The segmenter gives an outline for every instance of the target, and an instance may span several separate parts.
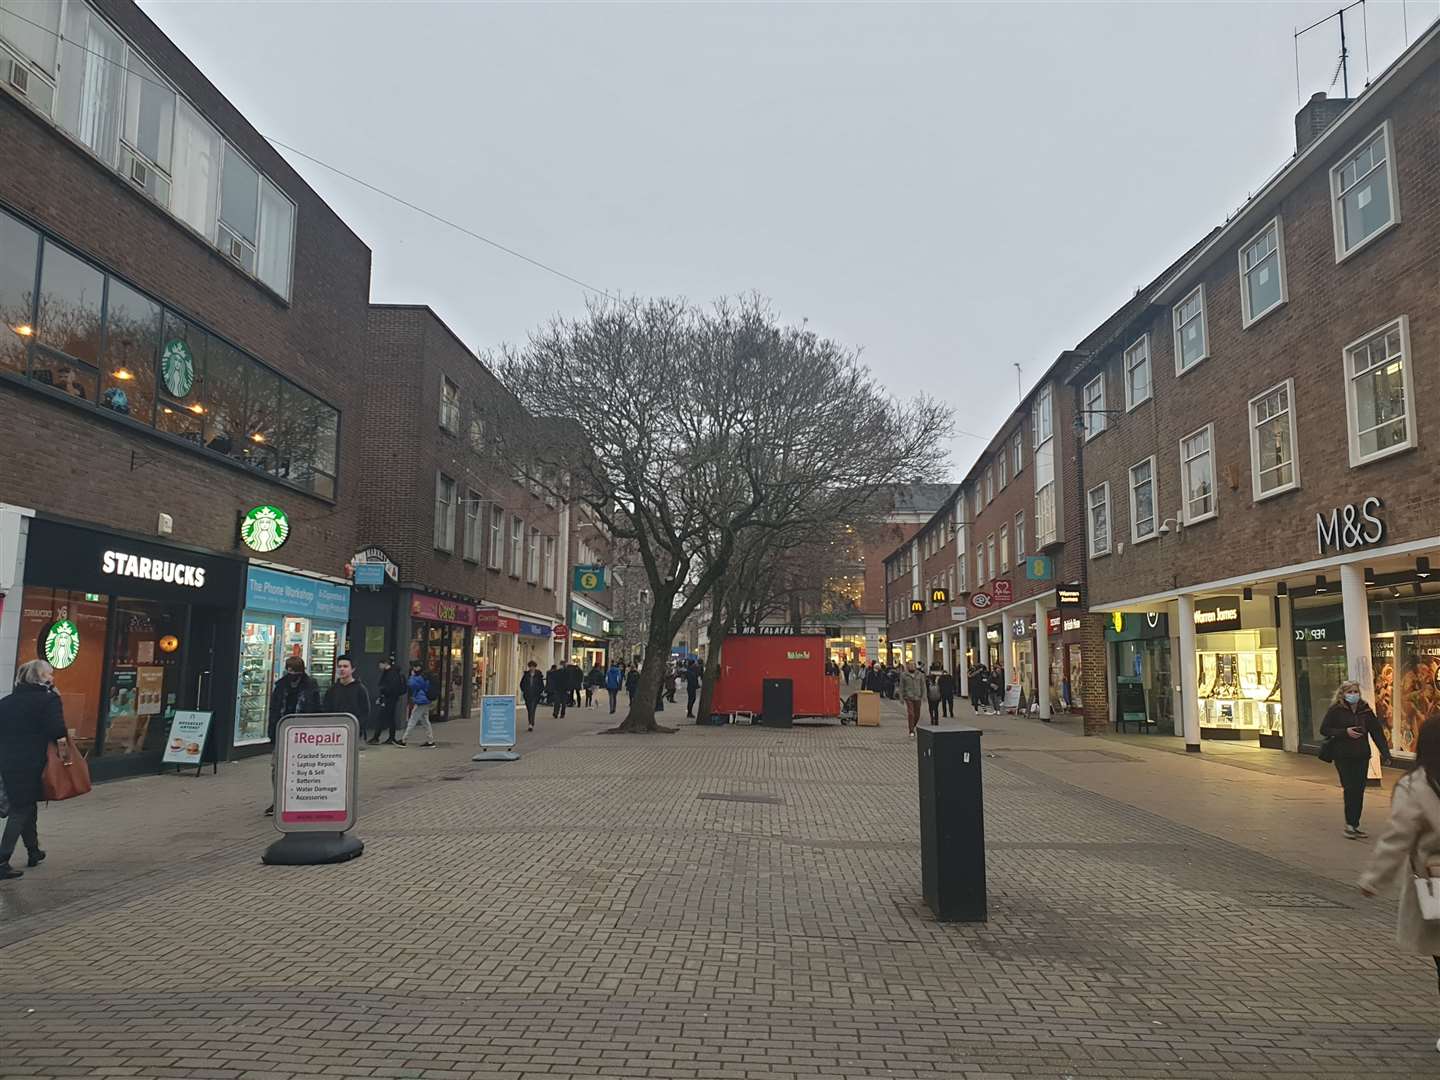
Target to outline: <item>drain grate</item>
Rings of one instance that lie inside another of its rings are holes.
[[[1344,904],[1316,894],[1296,892],[1252,892],[1251,896],[1259,907],[1287,909],[1341,909],[1347,907]]]
[[[706,793],[701,793],[696,797],[701,800],[722,801],[759,804],[784,805],[783,797],[761,794]]]

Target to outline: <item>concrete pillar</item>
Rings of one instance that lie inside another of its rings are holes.
[[[1036,700],[1038,707],[1038,715],[1042,721],[1048,721],[1051,717],[1050,685],[1049,681],[1051,664],[1048,625],[1048,613],[1044,601],[1036,599],[1034,603],[1034,616],[1036,627],[1036,640],[1035,651],[1037,672],[1036,687]]]
[[[1005,691],[1008,695],[1008,687],[1016,678],[1012,621],[1014,614],[1012,610],[1001,613],[1002,664],[1005,674]]]
[[[941,632],[941,640],[942,662],[946,671],[950,671],[952,666],[951,661],[950,632],[947,630]]]
[[[968,672],[969,662],[966,652],[966,643],[968,635],[967,629],[962,625],[959,631],[959,654],[957,658],[958,674],[957,680],[958,692],[961,697],[968,697],[969,693],[968,680]]]
[[[1362,567],[1358,564],[1343,564],[1339,569],[1344,622],[1348,679],[1359,683],[1362,700],[1374,705],[1374,674],[1371,649],[1368,602]],[[1370,740],[1369,779],[1378,781],[1382,775],[1378,750]]]
[[[1277,628],[1277,654],[1280,682],[1283,748],[1287,752],[1296,753],[1299,749],[1298,691],[1296,675],[1292,606],[1290,598],[1285,596],[1274,599],[1278,609]]]
[[[1179,667],[1181,689],[1180,698],[1183,734],[1187,751],[1199,753],[1201,749],[1196,638],[1194,616],[1194,596],[1187,594],[1177,597],[1177,613],[1179,649]]]

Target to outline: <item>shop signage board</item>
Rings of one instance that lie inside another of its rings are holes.
[[[1239,630],[1241,626],[1241,615],[1240,600],[1239,596],[1222,596],[1196,601],[1194,612],[1194,624],[1197,632],[1218,632]]]
[[[1079,583],[1065,583],[1057,586],[1057,603],[1060,608],[1083,608],[1085,603],[1083,586]]]
[[[253,507],[242,516],[239,528],[241,541],[247,547],[259,553],[267,553],[275,551],[285,543],[290,533],[290,525],[287,514],[279,507],[267,504]]]
[[[1012,583],[1007,579],[999,579],[991,583],[991,594],[995,602],[999,604],[1007,604],[1013,601],[1013,592]]]
[[[476,609],[475,616],[475,626],[477,630],[487,633],[499,633],[518,634],[520,630],[520,621],[514,618],[501,615],[497,609]]]
[[[1130,613],[1114,612],[1110,614],[1105,630],[1106,641],[1113,642],[1161,638],[1169,637],[1168,617],[1165,613],[1150,611],[1142,613]]]
[[[992,606],[993,602],[992,595],[988,592],[982,590],[970,593],[970,605],[981,611],[987,609]]]
[[[570,633],[569,627],[565,624],[555,624],[552,628],[552,633],[555,640],[560,641],[568,640]]]
[[[350,591],[346,586],[251,565],[247,573],[246,608],[250,610],[267,611],[298,617],[314,618],[342,622],[348,620]]]
[[[213,714],[209,711],[182,711],[175,712],[161,763],[182,766],[197,766],[197,772],[203,762],[204,752]]]
[[[572,600],[569,606],[569,620],[571,628],[579,632],[594,636],[600,632],[601,616],[589,609]]]
[[[379,565],[382,569],[384,577],[396,582],[399,580],[399,566],[391,560],[383,548],[376,546],[370,546],[355,553],[351,561],[351,566],[357,569],[363,565]]]
[[[37,519],[30,521],[25,560],[25,579],[85,593],[106,593],[191,604],[204,603],[230,607],[242,582],[244,562],[65,524]]]
[[[578,565],[574,567],[572,579],[572,592],[592,592],[601,591],[606,588],[608,575],[605,566],[598,564]]]
[[[1025,575],[1027,580],[1038,581],[1052,579],[1054,571],[1053,561],[1050,557],[1042,555],[1034,555],[1025,557]]]
[[[50,626],[45,635],[43,646],[43,654],[46,661],[56,670],[62,670],[71,666],[78,657],[81,645],[79,627],[71,620],[66,618],[58,620]]]
[[[1012,637],[1022,637],[1026,636],[1027,630],[1027,620],[1023,618],[1014,618],[1011,625]]]
[[[411,607],[411,617],[423,620],[448,623],[456,625],[470,626],[474,624],[475,608],[470,604],[422,594],[412,596]]]
[[[480,737],[481,750],[488,748],[513,748],[517,741],[517,724],[516,701],[512,695],[487,695],[482,698]]]
[[[1381,543],[1385,536],[1385,524],[1378,514],[1383,508],[1383,501],[1377,496],[1368,496],[1357,504],[1348,504],[1333,508],[1328,513],[1316,512],[1315,519],[1317,554],[1324,555],[1329,551],[1342,552]]]
[[[358,771],[358,720],[349,714],[331,713],[286,716],[277,728],[278,755],[276,763],[274,825],[281,832],[327,831],[346,832],[355,824]]]
[[[955,605],[950,608],[951,619],[958,622],[965,621],[968,617],[968,610],[966,606],[962,605]]]
[[[355,586],[366,588],[378,588],[384,585],[385,577],[385,569],[382,563],[363,563],[354,565],[354,575],[353,579]]]
[[[930,599],[932,606],[942,606],[949,604],[949,597],[948,590],[944,588],[935,588],[931,590]]]
[[[173,339],[163,346],[161,358],[161,371],[163,383],[171,395],[177,399],[182,399],[188,395],[193,387],[194,379],[194,363],[191,351],[187,343],[182,339]]]

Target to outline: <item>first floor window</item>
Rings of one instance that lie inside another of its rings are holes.
[[[1110,549],[1110,496],[1107,482],[1088,491],[1089,539],[1090,549],[1089,553],[1092,558],[1109,553]]]
[[[518,516],[513,516],[511,523],[511,555],[509,571],[512,576],[519,578],[524,570],[524,546],[525,528],[522,519]]]
[[[489,551],[488,565],[494,569],[503,569],[504,539],[504,511],[498,507],[493,507],[491,513]]]
[[[544,587],[551,590],[555,589],[555,567],[556,541],[554,537],[547,536],[544,540]]]
[[[1125,351],[1124,362],[1126,401],[1126,409],[1131,409],[1150,398],[1151,394],[1150,364],[1148,348],[1148,334],[1143,336]]]
[[[1174,310],[1176,371],[1179,375],[1206,358],[1208,354],[1206,325],[1204,288],[1202,283],[1177,305]]]
[[[1137,542],[1158,534],[1155,513],[1154,466],[1155,459],[1151,457],[1133,466],[1129,471],[1132,541]]]
[[[996,577],[1000,571],[997,556],[997,540],[996,535],[992,533],[987,537],[987,562],[991,576]]]
[[[1209,425],[1184,438],[1180,444],[1184,493],[1184,515],[1187,523],[1192,523],[1212,516],[1216,511],[1213,451],[1213,425]]]
[[[453,550],[455,527],[455,481],[442,473],[437,473],[436,484],[434,528],[434,547],[447,551]]]
[[[1253,493],[1256,500],[1299,486],[1294,453],[1295,441],[1295,420],[1292,406],[1293,384],[1289,380],[1250,401],[1251,446]]]
[[[1083,392],[1083,414],[1084,436],[1088,441],[1106,429],[1105,402],[1105,378],[1103,372],[1085,385]]]
[[[464,522],[465,520],[463,554],[466,559],[476,561],[480,560],[481,543],[480,526],[480,513],[482,501],[476,491],[470,490],[465,497]]]
[[[1025,515],[1024,511],[1019,511],[1014,518],[1015,555],[1017,567],[1026,555],[1026,538]]]
[[[1358,465],[1413,446],[1413,412],[1407,317],[1402,317],[1350,345],[1345,351],[1351,465]]]
[[[1008,525],[1003,525],[999,531],[999,543],[1000,565],[1002,572],[1008,572],[1010,568],[1009,537],[1009,529]]]
[[[533,584],[538,583],[540,570],[540,531],[536,528],[532,527],[530,531],[528,553],[527,580]]]

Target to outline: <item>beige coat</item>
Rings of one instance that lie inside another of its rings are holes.
[[[1399,904],[1396,941],[1404,949],[1421,955],[1440,956],[1440,922],[1427,922],[1422,919],[1412,878],[1426,873],[1427,866],[1435,866],[1435,876],[1440,876],[1440,798],[1427,782],[1424,769],[1420,768],[1398,783],[1393,791],[1391,819],[1384,834],[1374,848],[1370,863],[1358,882],[1363,887],[1377,891],[1399,876]]]

